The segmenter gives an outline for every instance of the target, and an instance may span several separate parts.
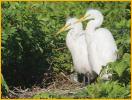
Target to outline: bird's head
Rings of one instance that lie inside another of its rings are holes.
[[[89,9],[87,10],[85,15],[78,20],[80,21],[93,20],[99,19],[99,20],[103,21],[103,17],[102,13],[98,10],[94,9]]]
[[[58,34],[65,31],[75,28],[79,28],[78,29],[82,28],[82,23],[78,21],[78,19],[74,17],[75,18],[68,18],[64,27],[63,27],[55,34]]]

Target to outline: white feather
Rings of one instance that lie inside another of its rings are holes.
[[[85,74],[88,73],[92,73],[92,70],[89,63],[88,56],[87,46],[85,38],[85,36],[84,32],[82,28],[82,23],[78,23],[74,24],[74,22],[75,22],[79,19],[73,18],[71,20],[70,18],[67,22],[67,24],[70,24],[71,26],[66,38],[66,44],[71,53],[74,65],[74,68],[77,72]]]
[[[103,16],[100,11],[92,9],[93,10],[88,10],[86,14],[87,15],[88,15],[90,16],[86,18],[89,20],[92,19],[92,20],[88,22],[86,29],[86,32],[85,32],[88,49],[89,55],[89,60],[90,64],[93,69],[93,71],[94,71],[99,75],[100,72],[102,68],[102,66],[106,66],[106,64],[110,63],[108,62],[112,62],[116,60],[117,58],[117,53],[116,55],[117,49],[117,47],[115,41],[111,32],[107,29],[103,28],[99,28],[101,25],[103,21]]]

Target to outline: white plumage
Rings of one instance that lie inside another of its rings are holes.
[[[91,9],[86,12],[85,16],[80,19],[81,21],[90,20],[87,24],[85,32],[86,40],[89,54],[88,58],[89,56],[89,61],[91,66],[93,70],[94,71],[99,75],[102,68],[102,66],[106,66],[109,62],[112,62],[116,60],[117,58],[117,47],[115,41],[111,32],[107,29],[103,28],[99,28],[102,24],[103,20],[103,16],[100,11],[93,9]]]
[[[117,47],[114,38],[112,34],[109,30],[104,28],[100,28],[103,22],[103,16],[101,12],[97,10],[93,9],[91,9],[86,12],[85,16],[79,19],[79,20],[75,18],[69,19],[66,23],[66,25],[56,34],[58,34],[64,31],[69,30],[69,31],[66,38],[66,42],[67,46],[71,53],[73,59],[74,67],[77,72],[85,74],[88,78],[89,79],[94,79],[95,77],[93,72],[94,72],[98,75],[99,75],[102,68],[102,66],[106,66],[109,62],[114,62],[117,58]],[[86,20],[90,20],[87,24],[86,29],[84,32],[83,30],[81,21],[85,21]],[[111,74],[107,74],[106,72],[105,78],[111,76]]]
[[[66,44],[71,53],[73,60],[74,66],[76,71],[80,73],[85,74],[89,72],[90,73],[92,73],[92,70],[89,64],[88,55],[87,47],[85,39],[85,35],[83,30],[82,27],[82,23],[78,23],[74,24],[77,20],[76,18],[71,18],[73,19],[69,19],[66,24],[71,24],[71,26],[69,27],[71,27],[67,35],[66,40]]]
[[[75,23],[79,20],[76,18],[71,18],[67,20],[66,25],[57,33],[59,33],[65,30],[69,30],[69,31],[66,38],[66,44],[71,53],[74,65],[74,69],[79,73],[85,74],[88,78],[90,78],[89,75],[92,75],[92,70],[89,63],[88,56],[87,46],[85,38],[85,34],[83,30],[82,24],[81,22]]]

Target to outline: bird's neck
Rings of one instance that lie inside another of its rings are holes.
[[[76,44],[76,39],[77,41],[81,32],[81,29],[73,29],[69,30],[69,31],[66,37],[66,44],[72,53],[73,50],[74,52],[74,49],[73,49]]]
[[[103,20],[101,17],[100,19],[96,19],[89,21],[86,27],[86,28],[87,33],[91,34],[90,33],[92,34],[96,29],[97,28],[99,28],[102,24]]]
[[[69,31],[69,35],[73,38],[77,38],[79,35],[80,37],[80,35],[82,32],[82,28],[74,28]]]

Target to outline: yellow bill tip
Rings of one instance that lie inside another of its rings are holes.
[[[91,15],[86,15],[82,17],[81,17],[78,22],[82,22],[86,20],[88,19],[86,18],[90,16]]]
[[[68,30],[66,29],[71,25],[66,25],[60,29],[56,34],[57,35],[60,33],[66,31],[64,30]]]

